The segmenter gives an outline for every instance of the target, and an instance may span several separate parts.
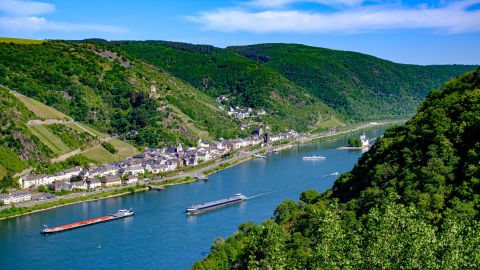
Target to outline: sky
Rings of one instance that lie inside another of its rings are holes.
[[[41,39],[69,39],[102,38],[110,40],[166,40],[202,44],[209,44],[220,47],[264,43],[298,43],[320,47],[361,52],[400,63],[417,64],[480,64],[480,0],[255,0],[50,0],[29,1],[21,0],[0,0],[0,36]]]

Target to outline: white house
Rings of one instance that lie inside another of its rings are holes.
[[[202,140],[200,138],[198,141],[198,147],[204,147],[206,148],[210,146],[210,143]]]
[[[102,186],[105,187],[117,186],[122,184],[121,179],[117,176],[119,175],[108,175],[104,177],[105,178],[101,180]]]
[[[95,189],[99,187],[101,187],[101,181],[98,179],[90,179],[92,180],[87,180],[88,189]]]
[[[9,204],[21,202],[31,200],[31,194],[27,191],[19,190],[15,190],[7,194],[0,194],[0,202],[2,202],[4,204]]]
[[[70,190],[70,183],[68,181],[64,180],[57,180],[50,184],[50,188],[55,191],[68,190]]]
[[[176,169],[177,169],[178,164],[178,160],[176,159],[170,159],[172,160],[167,160],[165,163],[165,164],[167,167],[167,171],[172,171]]]
[[[168,169],[167,165],[163,164],[160,164],[157,163],[153,164],[147,164],[145,168],[148,172],[151,172],[155,174],[162,172],[168,171]]]
[[[129,175],[125,181],[125,184],[129,185],[130,184],[134,184],[138,182],[138,178],[136,176],[130,175],[130,177]]]
[[[124,174],[128,174],[135,175],[141,174],[145,172],[145,169],[141,166],[138,165],[134,166],[126,167],[124,170]]]
[[[198,151],[197,153],[197,157],[198,161],[207,161],[211,159],[212,158],[209,152],[203,149],[203,150]]]
[[[88,188],[88,186],[86,182],[84,181],[73,181],[75,182],[70,182],[70,190],[77,189],[83,190],[87,190]]]
[[[39,175],[28,175],[21,177],[19,181],[22,188],[27,188],[34,187],[42,185],[48,185],[52,183],[54,181],[50,179],[45,174],[41,174]]]
[[[107,165],[96,167],[89,169],[86,175],[86,177],[91,178],[103,177],[109,175],[113,175],[117,174],[117,168],[113,165],[109,164]]]

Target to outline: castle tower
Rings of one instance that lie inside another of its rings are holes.
[[[367,146],[369,145],[369,141],[364,131],[363,130],[360,136],[360,140],[362,141],[362,146]]]
[[[149,97],[152,98],[157,98],[160,96],[157,94],[156,81],[153,81],[151,85],[151,87]]]

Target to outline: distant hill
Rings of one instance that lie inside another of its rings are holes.
[[[292,128],[302,131],[314,128],[317,123],[333,117],[334,112],[320,100],[314,97],[276,71],[244,57],[232,51],[214,47],[209,45],[196,45],[176,42],[154,41],[137,42],[133,41],[119,41],[111,43],[124,51],[162,69],[166,70],[176,77],[189,83],[214,98],[224,95],[228,97],[232,106],[252,107],[258,109],[264,109],[269,113],[266,121],[280,129]]]
[[[351,172],[343,174],[335,183],[332,189],[320,194],[313,190],[302,193],[299,202],[285,201],[276,208],[273,218],[259,225],[249,223],[241,225],[238,232],[228,239],[216,238],[208,256],[194,265],[192,269],[462,269],[479,268],[480,258],[477,252],[480,248],[480,203],[478,191],[480,187],[480,76],[480,68],[447,83],[443,89],[431,92],[419,108],[415,116],[404,125],[388,129],[383,138],[378,140],[369,152],[364,153]]]
[[[371,56],[360,53],[327,49],[295,44],[261,44],[257,45],[228,47],[227,48],[276,71],[304,89],[307,93],[319,98],[339,113],[344,118],[359,121],[387,117],[393,117],[409,115],[414,113],[417,106],[432,89],[440,87],[446,81],[462,73],[473,70],[476,66],[459,65],[425,66],[398,64]]]

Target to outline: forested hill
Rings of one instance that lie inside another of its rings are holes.
[[[78,121],[90,125],[102,132],[118,135],[123,138],[129,139],[139,146],[157,146],[163,144],[183,142],[189,144],[194,144],[198,138],[208,139],[224,137],[228,138],[244,135],[238,128],[239,122],[219,109],[216,101],[202,92],[162,71],[134,58],[123,55],[104,43],[77,43],[58,41],[50,41],[39,44],[28,44],[0,43],[0,83],[13,90],[51,106]],[[155,91],[151,92],[152,87]]]
[[[314,128],[317,123],[327,118],[333,117],[333,111],[325,105],[322,101],[306,92],[302,88],[288,80],[282,75],[270,68],[263,66],[232,51],[214,47],[209,45],[196,45],[176,42],[158,41],[147,41],[143,42],[131,41],[117,41],[112,43],[122,50],[151,64],[168,71],[176,77],[184,80],[214,98],[224,95],[228,98],[230,106],[250,107],[256,109],[265,109],[268,113],[268,120],[279,126],[289,126],[301,131]]]
[[[276,71],[304,89],[310,94],[319,98],[345,117],[359,120],[413,114],[420,101],[424,99],[431,89],[440,87],[444,82],[462,73],[473,70],[474,66],[453,65],[431,66],[423,66],[398,64],[360,53],[334,50],[295,44],[260,44],[247,46],[228,47],[228,49],[237,52],[242,55]]]
[[[240,226],[238,233],[226,240],[220,238],[215,241],[210,254],[206,259],[195,264],[193,269],[477,269],[480,265],[480,194],[480,82],[480,68],[447,83],[443,89],[432,91],[420,106],[415,116],[404,125],[389,129],[368,152],[363,155],[351,172],[343,174],[335,183],[332,189],[320,194],[312,190],[302,193],[299,202],[285,201],[275,209],[274,218],[259,225],[249,223]]]

